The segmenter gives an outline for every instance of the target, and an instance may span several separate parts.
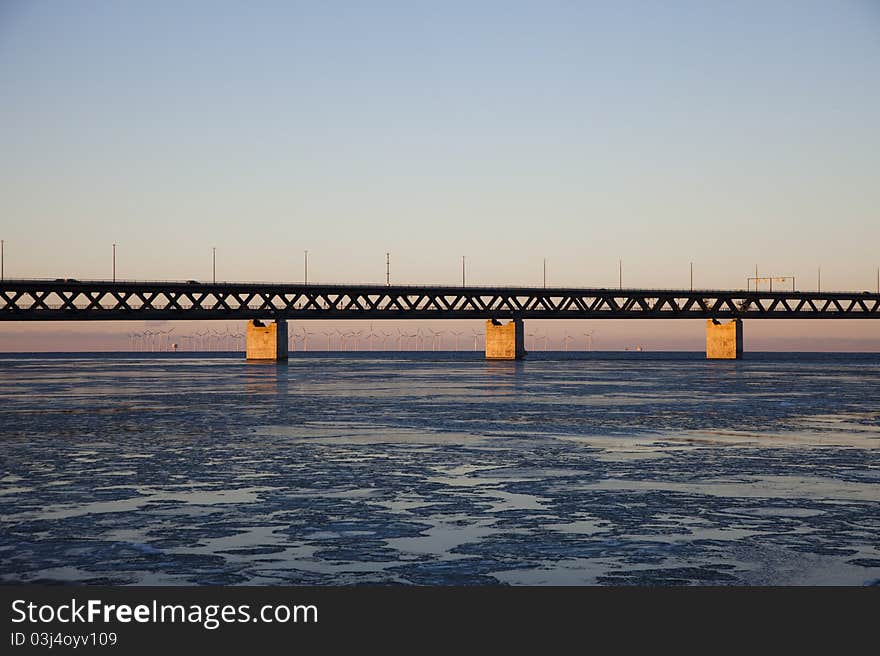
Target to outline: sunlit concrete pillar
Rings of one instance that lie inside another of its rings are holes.
[[[734,319],[724,325],[717,320],[709,319],[706,325],[706,359],[741,359],[743,352],[743,328],[741,319]]]
[[[485,345],[485,359],[506,360],[514,360],[521,359],[525,356],[523,320],[519,319],[514,319],[506,324],[502,324],[498,320],[491,319],[486,322]]]
[[[248,321],[246,335],[246,359],[251,360],[275,361],[288,359],[288,329],[286,320],[276,320],[268,325],[258,320]]]

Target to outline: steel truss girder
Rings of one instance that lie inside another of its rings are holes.
[[[880,319],[880,294],[866,293],[754,292],[731,290],[643,290],[447,287],[343,285],[218,284],[77,282],[20,281],[0,281],[0,320],[15,321],[100,320],[198,320],[266,318],[311,319],[505,319],[639,319]]]

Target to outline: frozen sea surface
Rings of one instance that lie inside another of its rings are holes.
[[[702,354],[617,353],[533,354],[524,363],[487,362],[475,353],[297,354],[282,365],[246,363],[240,354],[0,355],[0,581],[136,584],[774,584],[877,584],[880,575],[880,355],[754,354],[739,362],[707,362]]]

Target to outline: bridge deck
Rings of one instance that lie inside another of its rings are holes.
[[[273,283],[223,283],[0,280],[0,321],[124,320],[206,320],[270,318],[309,319],[599,319],[880,319],[880,294],[868,292],[824,292],[573,288],[487,287],[277,284]]]

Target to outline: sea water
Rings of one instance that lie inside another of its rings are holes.
[[[522,362],[487,362],[480,353],[299,353],[283,364],[249,363],[238,353],[25,354],[0,356],[0,581],[172,585],[215,584],[571,584],[730,585],[873,584],[880,578],[880,354],[749,354],[742,361],[707,361],[702,353],[534,353]]]

